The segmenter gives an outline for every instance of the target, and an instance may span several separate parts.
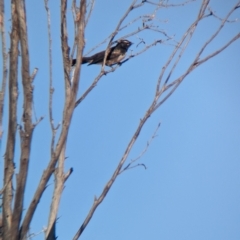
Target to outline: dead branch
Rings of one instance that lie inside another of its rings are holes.
[[[10,48],[9,81],[9,109],[8,128],[8,132],[6,150],[4,160],[4,184],[5,188],[3,196],[3,227],[4,225],[3,239],[11,239],[12,210],[12,200],[13,196],[12,191],[12,178],[14,171],[14,159],[16,135],[17,119],[17,109],[18,87],[17,83],[18,69],[18,44],[19,40],[18,29],[18,24],[16,8],[16,3],[12,2],[11,14],[12,18],[11,44]]]
[[[101,70],[100,75],[102,71],[103,73],[104,71],[105,65],[108,53],[109,53],[111,45],[112,45],[113,40],[119,31],[120,28],[124,20],[126,19],[130,12],[136,8],[140,7],[142,4],[142,3],[138,5],[136,5],[134,4],[138,1],[137,0],[133,0],[132,4],[129,7],[123,16],[118,23],[115,29],[111,35],[110,38],[108,45],[106,49],[105,54],[103,61]]]
[[[66,16],[67,5],[67,1],[65,0],[61,0],[61,43],[63,59],[64,74],[65,84],[65,88],[70,88],[70,68],[69,51],[70,49],[68,43],[67,23]]]
[[[217,19],[221,21],[224,21],[224,19],[220,17],[214,12],[210,6],[209,5],[208,9],[211,15]],[[226,23],[234,23],[240,20],[236,19],[233,19],[235,20],[226,20]]]
[[[73,82],[71,89],[68,82],[69,78],[68,72],[65,72],[68,70],[69,62],[68,50],[66,22],[66,0],[61,0],[61,34],[63,59],[64,65],[65,77],[65,81],[66,99],[64,108],[63,119],[63,123],[61,133],[57,145],[46,170],[44,171],[38,186],[28,209],[22,224],[21,229],[21,240],[26,234],[28,229],[34,213],[38,203],[42,195],[48,181],[55,169],[55,166],[57,162],[63,147],[66,141],[68,132],[72,117],[75,105],[76,97],[78,89],[80,70],[80,65],[76,66],[74,75]],[[82,57],[82,53],[84,45],[83,39],[84,39],[85,16],[86,12],[86,0],[82,0],[80,7],[80,19],[78,25],[78,42],[77,61],[79,61]]]
[[[200,8],[199,13],[197,18],[194,22],[188,29],[185,33],[182,38],[176,46],[166,63],[163,67],[159,77],[156,89],[156,94],[162,95],[161,94],[163,91],[163,89],[160,90],[160,87],[163,76],[165,73],[165,72],[172,61],[174,57],[177,53],[183,44],[186,40],[190,33],[190,39],[192,36],[193,32],[194,32],[199,21],[200,21],[205,17],[204,15],[204,11],[202,10],[205,10],[208,4],[209,0],[203,2]],[[171,75],[171,74],[175,68],[175,65],[174,65],[167,78],[165,81],[165,83],[167,83]],[[181,53],[178,57],[177,63],[180,59],[182,54]]]
[[[96,197],[92,206],[88,214],[83,223],[75,235],[73,239],[73,240],[77,240],[81,235],[85,229],[92,217],[94,213],[98,206],[99,206],[106,196],[108,192],[112,186],[122,168],[122,167],[126,160],[130,152],[138,137],[140,133],[142,128],[152,113],[155,105],[156,105],[156,98],[154,98],[154,100],[146,112],[143,118],[144,119],[141,119],[136,131],[128,144],[126,149],[117,167],[112,176],[104,188],[101,194],[98,198]]]
[[[219,27],[216,31],[203,46],[197,55],[195,62],[197,61],[206,48],[216,37],[222,29],[224,26],[226,22],[231,15],[237,8],[237,6],[238,6],[240,2],[238,2],[229,12],[221,23]]]
[[[164,4],[163,1],[159,1],[159,3],[156,3],[152,1],[146,0],[144,0],[142,1],[153,5],[158,5],[156,6],[161,5],[163,7],[176,7],[183,6],[191,2],[197,1],[195,0],[189,0],[181,3],[173,4]]]
[[[220,53],[233,43],[235,41],[240,38],[240,33],[237,34],[223,46],[214,52],[210,54],[204,58],[200,60],[197,63],[196,61],[196,65],[198,65],[198,66],[203,63],[210,59],[210,58],[214,57]]]
[[[23,114],[22,118],[24,126],[21,136],[21,147],[20,166],[19,173],[17,178],[17,182],[13,214],[11,231],[12,239],[17,239],[19,235],[19,228],[21,220],[22,213],[23,207],[23,201],[28,171],[29,160],[31,145],[32,136],[33,130],[32,117],[33,91],[32,87],[32,83],[29,71],[29,52],[28,45],[27,28],[26,21],[25,2],[20,0],[16,0],[17,17],[19,26],[19,37],[21,49],[22,59],[22,80],[24,100],[23,101]]]
[[[134,0],[118,23],[117,26],[112,34],[97,46],[97,47],[101,45],[103,43],[107,41],[107,39],[110,39],[109,42],[108,46],[106,50],[103,64],[100,72],[98,76],[97,76],[89,87],[75,103],[75,107],[77,107],[97,85],[98,82],[100,81],[101,77],[111,72],[114,72],[118,66],[111,69],[112,70],[107,71],[104,69],[107,53],[110,47],[113,42],[113,40],[117,33],[120,31],[122,22],[124,21],[132,10],[141,6],[142,6],[142,4],[138,5],[135,5],[136,1],[137,0]],[[147,29],[160,32],[161,33],[168,37],[168,39],[166,40],[172,39],[165,32],[157,29],[153,29],[151,26],[145,25],[144,26],[133,32],[120,38],[121,39],[126,38],[130,36],[135,35],[140,32]],[[130,55],[129,57],[124,60],[121,64],[125,63],[127,61],[131,58],[135,57],[149,49],[150,47],[154,46],[158,43],[162,43],[162,40],[156,40],[151,44],[146,46],[143,50],[138,53]],[[90,52],[96,48],[95,46]],[[124,27],[127,25],[123,26]]]
[[[88,5],[89,11],[88,9],[88,14],[85,21],[85,27],[86,27],[90,18],[94,7],[95,1],[96,0],[90,0],[89,7]]]
[[[27,239],[31,240],[33,238],[39,235],[40,235],[45,232],[46,229],[43,227],[44,228],[39,231],[35,233],[30,233],[27,235]]]
[[[5,19],[4,10],[4,1],[2,0],[0,0],[0,27],[2,43],[2,57],[3,61],[2,70],[2,84],[0,94],[0,141],[2,138],[3,130],[2,126],[3,116],[3,109],[4,105],[5,93],[7,78],[8,69],[7,68],[7,64],[8,54],[6,49],[6,45],[5,26],[5,22],[4,17]]]
[[[80,98],[76,101],[75,106],[76,107],[81,103],[92,90],[92,89],[96,87],[98,82],[100,79],[104,74],[104,72],[102,72],[102,73],[98,75],[88,89],[84,92]]]
[[[52,69],[52,46],[51,27],[51,23],[50,10],[48,6],[48,0],[44,0],[45,4],[45,8],[47,13],[47,18],[48,38],[49,48],[48,52],[49,58],[49,108],[49,117],[50,125],[52,133],[51,144],[51,156],[52,156],[54,149],[55,138],[56,132],[54,125],[54,123],[52,109],[53,96],[54,90],[53,86]]]
[[[189,28],[183,36],[179,43],[175,48],[164,67],[163,67],[159,77],[157,83],[156,91],[151,104],[144,115],[140,122],[123,155],[115,171],[103,189],[99,197],[95,197],[93,204],[86,217],[84,221],[75,235],[73,239],[76,240],[80,237],[83,232],[91,219],[94,213],[97,208],[101,203],[106,196],[108,192],[112,186],[117,177],[121,172],[123,165],[126,161],[132,148],[136,141],[144,125],[148,119],[167,98],[172,94],[187,75],[198,66],[199,61],[198,60],[202,52],[201,49],[197,57],[190,66],[188,70],[175,81],[167,85],[171,75],[186,49],[187,46],[198,24],[201,20],[210,14],[205,14],[209,1],[210,0],[204,0],[201,6],[196,20]],[[165,81],[164,85],[160,88],[163,75],[171,62],[173,61],[174,57],[179,50],[180,51],[175,62],[172,67],[168,76]],[[210,57],[214,56],[222,51],[231,44],[231,43],[239,38],[239,34],[238,34],[226,44],[213,54],[210,54],[203,62],[207,61]],[[159,102],[159,100],[163,92],[165,92],[169,88],[172,87],[167,95],[163,100]],[[212,41],[207,41],[203,48],[209,44],[207,43]],[[127,169],[129,168],[131,163],[127,164]],[[213,39],[215,37],[215,33],[214,35],[209,39]],[[238,4],[232,9],[237,9]],[[136,167],[139,165],[135,165],[131,167]],[[226,17],[230,16],[230,12]]]
[[[188,69],[179,77],[175,80],[170,83],[166,86],[166,84],[170,77],[169,74],[165,82],[165,83],[161,90],[157,91],[160,97],[163,92],[165,92],[169,89],[171,89],[169,93],[156,105],[155,110],[161,106],[172,94],[177,88],[180,84],[185,78],[188,75],[199,66],[206,61],[220,53],[236,40],[240,38],[240,32],[236,35],[224,45],[218,49],[201,60],[199,60],[199,59],[206,48],[220,32],[227,20],[231,15],[237,8],[235,8],[239,5],[240,1],[228,12],[228,13],[219,27],[216,31],[205,43],[199,51],[196,56],[196,57],[190,65]],[[170,63],[169,60],[164,67],[162,71],[165,71],[167,67],[167,64]],[[162,72],[160,76],[160,83],[161,81],[161,77],[163,76]],[[171,61],[172,60],[172,56],[168,59]],[[187,32],[192,28],[190,27]],[[204,12],[207,9],[205,8]],[[171,70],[170,74],[173,71]],[[159,83],[158,88],[160,85]],[[203,10],[202,13],[204,13]]]
[[[104,72],[102,72],[96,77],[92,83],[88,88],[76,102],[75,105],[76,108],[87,96],[97,85],[102,76],[107,75],[109,73],[113,72],[120,66],[132,58],[133,58],[143,53],[149,49],[150,48],[157,45],[159,43],[163,43],[163,41],[161,40],[157,40],[152,43],[148,45],[147,45],[140,51],[127,57],[127,58],[117,65],[108,70],[104,70]],[[165,40],[168,41],[168,40],[169,39]]]
[[[71,52],[70,58],[70,62],[72,62],[72,61],[75,51],[77,45],[78,31],[78,23],[80,18],[80,14],[79,9],[76,5],[76,0],[73,0],[72,3],[72,8],[71,6],[72,13],[74,24],[74,41],[73,46]],[[85,20],[85,29],[87,25],[92,13],[94,7],[95,1],[96,0],[90,0],[90,2],[91,3],[87,4],[86,10],[88,13]]]
[[[185,73],[175,80],[169,84],[165,87],[162,88],[162,92],[164,92],[171,88],[172,88],[170,92],[156,105],[155,110],[161,106],[172,94],[178,87],[180,84],[188,74],[189,74],[197,67],[211,58],[219,54],[220,53],[229,46],[235,41],[240,38],[240,33],[235,36],[228,42],[223,46],[203,59],[195,63],[193,62],[189,68]]]
[[[54,172],[55,178],[55,185],[49,218],[48,227],[45,232],[47,239],[56,239],[55,227],[60,200],[65,182],[72,173],[72,168],[64,174],[65,149],[69,129],[74,110],[88,95],[103,76],[115,71],[122,64],[144,52],[158,43],[163,43],[172,39],[165,31],[161,30],[152,22],[156,17],[156,12],[163,7],[169,7],[182,6],[195,0],[190,0],[177,4],[163,4],[163,1],[133,0],[128,9],[118,23],[114,31],[104,42],[108,42],[102,67],[99,73],[90,86],[78,100],[77,97],[81,67],[82,54],[84,46],[84,31],[93,9],[94,0],[90,0],[88,7],[85,0],[81,0],[80,9],[76,5],[76,0],[72,1],[75,30],[75,36],[71,56],[69,56],[69,50],[66,15],[67,7],[67,0],[61,0],[61,38],[65,86],[65,102],[60,136],[55,147],[56,130],[61,126],[54,127],[52,108],[53,94],[54,89],[52,83],[52,62],[50,12],[48,8],[48,0],[45,0],[45,7],[47,12],[48,24],[49,54],[49,116],[52,133],[51,150],[51,155],[48,166],[44,172],[24,218],[22,220],[24,189],[25,189],[32,135],[34,128],[43,118],[32,124],[33,98],[32,84],[37,72],[36,68],[31,75],[29,71],[29,62],[25,4],[25,0],[12,0],[12,24],[9,75],[9,114],[8,135],[4,166],[4,186],[0,193],[3,193],[3,221],[4,231],[3,239],[26,239],[34,213],[50,178]],[[148,151],[149,145],[156,135],[156,131],[139,156],[127,163],[131,150],[138,138],[141,131],[148,119],[173,93],[185,78],[189,74],[199,66],[220,53],[240,38],[240,33],[237,34],[226,43],[208,55],[203,57],[204,51],[218,35],[226,23],[232,22],[229,18],[234,11],[240,7],[240,0],[226,16],[222,19],[212,12],[208,5],[211,0],[203,0],[196,20],[187,30],[180,41],[174,48],[173,52],[160,72],[156,84],[156,89],[151,103],[140,121],[121,158],[114,172],[99,196],[95,198],[91,208],[84,221],[75,235],[74,240],[79,238],[93,216],[94,212],[104,199],[118,176],[121,172],[140,166],[147,168],[143,163],[135,163]],[[162,34],[166,39],[156,40],[147,45],[143,39],[145,46],[140,51],[130,55],[123,61],[108,70],[105,65],[108,52],[119,32],[123,29],[138,21],[142,24],[139,28],[120,38],[121,39],[133,36],[145,30],[150,30]],[[211,16],[215,17],[221,21],[219,28],[203,45],[198,52],[195,58],[184,73],[172,80],[171,78],[185,51],[200,21]],[[22,119],[23,123],[19,129],[21,141],[20,171],[17,177],[16,194],[13,199],[12,180],[14,169],[14,157],[17,116],[17,106],[18,88],[17,84],[18,68],[18,44],[20,39],[22,62],[22,81],[24,92],[23,114]],[[124,22],[133,10],[147,4],[156,5],[153,15],[143,15],[123,25]],[[2,92],[5,88],[7,75],[7,56],[5,43],[2,43],[3,55],[3,75]],[[4,7],[3,0],[0,0],[0,23],[2,38],[4,34]],[[0,92],[0,138],[1,140],[4,93]],[[77,63],[70,82],[71,70],[71,60],[77,48]]]
[[[95,49],[104,43],[110,38],[109,43],[105,53],[104,63],[103,64],[101,70],[99,74],[88,88],[76,102],[74,107],[77,107],[87,96],[97,85],[101,78],[108,73],[113,72],[117,69],[116,68],[112,68],[112,69],[108,71],[104,70],[105,63],[107,54],[107,50],[109,50],[110,46],[114,43],[113,40],[117,33],[121,30],[130,25],[134,22],[140,19],[145,16],[145,15],[135,19],[123,26],[121,25],[123,22],[127,17],[131,11],[143,5],[144,3],[139,4],[135,5],[136,1],[134,0],[118,23],[113,33],[99,44],[90,50],[86,55],[87,55]],[[159,29],[153,25],[149,25],[145,24],[141,27],[140,27],[136,30],[120,38],[121,39],[127,38],[131,36],[135,35],[142,31],[146,30],[150,30],[158,32],[162,34],[168,38],[164,41],[165,40],[157,40],[153,42],[154,43],[148,45],[138,53],[132,54],[124,60],[122,61],[120,65],[126,62],[130,59],[144,52],[158,43],[163,43],[172,39],[172,37],[168,35],[165,31]],[[154,10],[153,14],[149,14],[149,16],[153,16],[151,18],[152,21],[155,18],[156,12],[159,8],[159,4],[157,4],[157,6]],[[179,44],[179,47],[177,44],[176,49],[180,48],[181,44]],[[183,3],[183,4],[187,4],[188,1]],[[194,25],[193,23],[192,28]]]
[[[122,64],[126,62],[132,58],[133,58],[145,52],[152,47],[158,45],[156,44],[161,44],[165,41],[161,40],[156,40],[152,43],[147,45],[141,50],[140,51],[133,54],[133,53],[120,63]],[[170,39],[165,40],[167,41]]]
[[[50,238],[49,237],[49,235],[53,226],[54,225],[56,220],[60,202],[62,192],[64,188],[65,179],[64,174],[64,167],[65,155],[65,151],[66,145],[64,145],[64,146],[61,153],[59,157],[58,166],[55,170],[54,174],[55,178],[55,183],[53,196],[49,214],[48,226],[46,232],[45,231],[46,239]]]
[[[119,172],[119,175],[124,171],[132,169],[138,167],[144,167],[145,171],[147,169],[146,165],[142,163],[137,163],[139,164],[131,165],[130,163],[125,167],[124,167],[122,171]]]
[[[66,145],[66,140],[62,147],[59,158],[58,162],[58,166],[55,170],[55,184],[53,196],[49,216],[48,227],[46,231],[46,239],[48,239],[52,229],[55,224],[61,197],[65,182],[68,177],[65,177],[64,172],[65,151]],[[73,89],[69,88],[68,80],[65,76],[65,87],[66,103],[64,111],[64,121],[66,116],[69,106],[72,100],[72,91],[75,91],[75,98],[77,93],[79,81],[80,65],[75,70],[73,74],[71,84]],[[78,52],[78,59],[82,59],[82,53],[84,46],[84,34],[83,36],[85,25],[86,1],[82,1],[80,12],[85,15],[81,20],[79,17],[80,24],[78,23],[79,28],[77,32],[78,32],[82,35],[78,36],[77,42]],[[68,47],[66,37],[62,37],[62,46],[63,58],[68,57],[68,53],[64,52]],[[67,35],[66,20],[64,15],[66,12],[66,1],[64,4],[64,8],[63,24],[64,25],[62,34]],[[67,60],[64,59],[64,68],[69,69],[67,64]],[[67,76],[70,76],[70,72],[69,70]],[[72,114],[74,110],[74,105],[72,108]],[[52,137],[55,137],[54,133]],[[53,132],[53,127],[52,130]]]
[[[153,21],[155,17],[158,6],[154,9],[153,13],[151,13],[144,15],[138,17],[134,19],[129,21],[129,22],[122,26],[120,25],[118,31],[119,32],[128,27],[134,23],[140,20],[142,20],[142,22],[141,27],[139,27],[133,32],[123,36],[120,38],[118,40],[130,37],[131,36],[135,35],[140,32],[147,29],[151,29],[154,30],[154,27],[149,25],[145,25],[144,22],[151,21]],[[103,44],[107,42],[112,36],[112,34],[111,34],[101,42],[89,50],[84,56],[86,56]],[[136,1],[134,1],[128,9],[128,11],[132,11],[135,8],[133,7]],[[169,37],[165,32],[155,28],[155,30],[157,30],[165,35],[165,36]],[[126,19],[130,12],[129,13],[122,17],[122,22]],[[141,6],[143,5],[142,3]],[[132,10],[130,10],[131,8]]]
[[[134,165],[132,164],[134,163],[140,159],[147,151],[152,142],[157,135],[157,133],[161,125],[161,124],[160,122],[157,126],[157,127],[151,137],[147,142],[146,146],[143,150],[136,158],[131,160],[130,163],[127,164],[127,166],[120,170],[119,175],[124,171],[134,168],[138,166],[144,166],[146,170],[146,166],[144,164],[140,164]]]

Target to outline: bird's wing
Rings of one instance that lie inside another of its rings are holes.
[[[105,51],[100,51],[102,52],[97,53],[94,55],[88,58],[88,59],[92,59],[88,61],[89,63],[89,65],[94,64],[102,64],[105,54]],[[114,51],[115,47],[114,47],[110,48],[110,49],[106,60],[110,60],[114,59],[119,56],[119,55],[118,51],[117,53],[114,53]]]
[[[98,64],[102,63],[103,60],[105,55],[105,51],[101,51],[101,52],[95,54],[87,58],[89,59],[88,63],[89,61],[89,65],[94,64]]]
[[[118,57],[121,53],[121,52],[117,50],[116,46],[111,48],[110,49],[110,50],[107,57],[107,60],[113,60],[117,58],[118,58]]]

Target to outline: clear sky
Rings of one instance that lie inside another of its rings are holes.
[[[96,212],[80,239],[87,240],[120,240],[125,239],[150,240],[240,240],[240,49],[239,40],[215,58],[202,65],[187,77],[176,91],[151,117],[143,129],[139,138],[130,155],[128,161],[135,158],[143,151],[156,128],[157,124],[161,121],[161,126],[156,137],[139,163],[144,163],[148,169],[141,167],[127,171],[120,175],[105,199]],[[59,240],[71,239],[82,223],[94,200],[94,195],[98,196],[115,169],[131,137],[153,98],[157,79],[162,68],[174,48],[169,44],[159,44],[138,57],[132,59],[110,74],[102,78],[97,86],[75,111],[68,139],[67,150],[66,171],[73,166],[74,172],[66,182],[58,215],[57,232]],[[29,37],[31,68],[38,67],[39,71],[34,81],[34,102],[37,117],[44,116],[44,120],[35,128],[32,147],[30,169],[26,193],[25,208],[27,208],[41,175],[49,160],[49,145],[51,137],[48,113],[49,90],[47,20],[43,1],[26,0]],[[86,52],[106,38],[115,28],[117,23],[128,7],[131,1],[127,0],[96,0],[94,10],[86,30]],[[54,124],[61,122],[64,97],[64,87],[59,23],[60,1],[49,1],[52,19],[54,96]],[[200,0],[185,6],[158,10],[157,16],[159,28],[164,30],[178,41],[197,15]],[[210,16],[201,23],[174,74],[173,78],[184,72],[202,44],[209,38],[221,22]],[[37,210],[30,231],[37,234],[46,225],[54,180],[52,177]],[[240,29],[239,19],[237,23],[228,23],[223,32],[207,49],[206,54],[215,50],[234,36]],[[99,66],[82,65],[79,95],[88,87],[100,70]],[[139,38],[143,38],[148,44],[157,39],[164,39],[163,35],[147,31],[128,39],[135,44],[130,48],[135,53],[141,47]],[[212,0],[209,6],[222,18],[237,1]],[[139,9],[131,14],[128,21],[141,14],[152,13],[153,7],[147,6],[145,10]],[[73,40],[73,22],[70,16],[68,20],[70,46]],[[137,28],[135,25],[118,34],[117,39]],[[9,26],[9,6],[6,2],[6,21]],[[231,16],[232,20],[240,17],[240,8]],[[21,124],[22,103],[19,103],[19,120]],[[19,149],[16,149],[16,164],[18,168]],[[5,151],[4,141],[1,148],[1,156]],[[71,17],[71,5],[69,1],[68,12]],[[106,44],[94,51],[104,50]],[[33,239],[43,239],[42,234]],[[19,92],[21,100],[22,90],[20,86]],[[7,130],[5,117],[5,138]],[[3,157],[0,166],[3,171]]]

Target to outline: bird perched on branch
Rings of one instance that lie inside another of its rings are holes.
[[[116,45],[110,48],[109,47],[109,51],[107,55],[105,65],[110,66],[114,65],[115,64],[119,64],[124,58],[125,57],[129,47],[133,44],[133,43],[125,39],[121,40],[119,40]],[[105,52],[107,51],[102,51],[100,52],[95,54],[89,57],[83,57],[82,60],[82,64],[88,63],[88,65],[97,64],[102,64],[104,60]],[[76,63],[76,59],[73,59],[72,61],[72,65],[73,67]]]

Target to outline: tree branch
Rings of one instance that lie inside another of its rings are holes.
[[[146,168],[147,167],[143,164],[139,164],[135,165],[132,164],[134,163],[140,159],[147,151],[151,143],[157,135],[157,133],[161,125],[161,124],[160,122],[157,126],[157,127],[151,137],[149,141],[148,140],[146,146],[143,150],[136,158],[131,160],[127,165],[127,166],[120,170],[119,175],[125,171],[139,166],[144,166],[145,170]]]
[[[66,0],[62,0],[61,5],[61,15],[62,37],[61,35],[62,43],[63,58],[64,64],[65,76],[66,98],[64,109],[62,130],[56,147],[53,156],[52,156],[47,168],[44,172],[42,176],[36,191],[28,209],[25,217],[22,224],[21,231],[21,240],[26,234],[28,229],[34,213],[38,203],[46,187],[47,182],[54,171],[57,162],[63,147],[66,141],[68,132],[72,117],[75,105],[76,97],[78,89],[80,70],[80,66],[76,66],[71,91],[70,93],[69,89],[70,85],[68,83],[68,73],[66,73],[69,62],[67,59],[69,58],[66,51],[68,51],[67,46],[65,26],[66,14]],[[82,57],[82,53],[84,45],[83,39],[84,39],[85,16],[86,12],[86,0],[81,0],[80,11],[80,17],[78,25],[78,58],[77,56],[78,62]]]
[[[201,6],[196,20],[189,28],[185,33],[182,38],[179,44],[175,48],[173,52],[169,58],[166,64],[163,68],[158,79],[155,94],[152,102],[150,106],[144,115],[139,124],[129,143],[112,176],[107,183],[99,197],[95,197],[93,204],[86,217],[84,221],[75,235],[73,239],[76,240],[80,237],[83,232],[91,219],[95,211],[104,199],[115,181],[117,177],[120,173],[126,169],[122,168],[128,157],[130,152],[138,137],[144,125],[148,119],[157,109],[176,89],[187,75],[198,66],[196,59],[190,66],[188,70],[175,81],[167,85],[169,79],[176,66],[179,62],[188,44],[191,39],[194,32],[200,20],[210,15],[204,15],[209,2],[209,0],[204,0]],[[175,55],[179,50],[180,48],[181,50],[174,64],[170,71],[170,73],[166,80],[164,85],[160,88],[161,81],[166,70],[170,63],[172,62]],[[240,37],[238,33],[234,38],[212,55],[209,55],[208,58],[204,59],[204,62],[210,58],[210,57],[214,56],[223,50]],[[164,99],[159,102],[162,93],[171,88],[170,91]],[[79,100],[82,100],[83,95]]]
[[[12,178],[14,171],[14,164],[15,142],[17,122],[17,109],[18,87],[17,83],[18,69],[18,44],[19,40],[18,31],[18,22],[17,18],[16,5],[15,1],[12,2],[11,16],[12,20],[11,43],[10,49],[9,80],[9,107],[8,128],[8,132],[6,150],[4,160],[4,183],[5,189],[3,195],[3,227],[3,239],[11,239],[12,210],[12,200],[13,196],[12,189]]]
[[[4,10],[4,1],[2,0],[0,0],[0,27],[2,43],[2,57],[3,61],[2,70],[2,84],[0,94],[0,141],[2,138],[3,130],[2,126],[3,116],[3,111],[5,95],[7,78],[8,69],[7,68],[7,64],[8,54],[6,49],[6,45],[5,26],[5,22],[4,17],[5,19]]]
[[[28,171],[30,151],[31,147],[31,143],[33,130],[32,119],[32,109],[33,99],[32,95],[33,91],[31,78],[29,72],[29,54],[27,33],[26,18],[25,6],[25,2],[21,0],[16,0],[16,5],[19,27],[19,35],[22,57],[22,81],[24,97],[23,102],[23,113],[22,120],[25,128],[21,132],[21,145],[20,168],[19,173],[17,179],[16,193],[15,198],[13,215],[12,222],[12,229],[11,227],[12,235],[12,239],[18,239],[19,233],[19,227],[21,220],[22,213],[23,207],[23,201]]]
[[[112,176],[104,188],[100,196],[99,197],[94,199],[94,202],[88,214],[83,223],[75,235],[73,239],[73,240],[77,240],[81,235],[85,229],[92,217],[97,207],[99,206],[106,196],[120,172],[122,167],[126,160],[130,152],[138,137],[140,133],[142,128],[152,113],[157,100],[156,97],[155,97],[152,103],[146,112],[143,118],[144,119],[141,119],[136,131],[135,132],[128,145],[117,167]]]

